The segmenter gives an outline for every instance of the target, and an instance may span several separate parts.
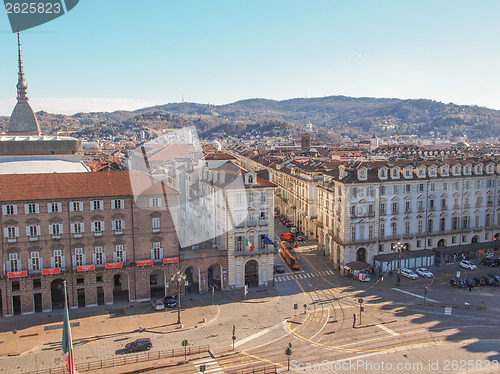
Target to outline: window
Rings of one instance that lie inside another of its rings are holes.
[[[99,265],[97,266],[103,265],[106,263],[105,256],[105,254],[102,246],[95,246],[94,249],[93,259],[94,265]]]
[[[431,183],[430,185],[430,189],[431,191],[435,191],[436,187],[436,184],[435,183]]]
[[[76,282],[78,286],[79,285],[84,285],[84,278],[77,278]]]
[[[433,222],[434,222],[432,218],[429,218],[428,221],[428,232],[431,233],[433,232]]]
[[[470,181],[466,181],[465,184],[465,189],[469,190],[470,188]]]
[[[480,222],[480,217],[479,215],[475,215],[475,222],[474,224],[475,228],[479,228]]]
[[[456,244],[457,241],[457,237],[456,236],[452,236],[452,244]]]
[[[380,193],[381,195],[385,195],[386,191],[386,187],[385,186],[381,186],[380,189]]]
[[[8,257],[9,258],[7,264],[7,271],[11,272],[20,271],[21,269],[20,262],[18,259],[18,254],[16,253],[10,253]]]
[[[379,244],[379,252],[383,252],[384,250],[384,245],[383,244]]]
[[[399,175],[399,170],[396,168],[395,167],[392,171],[392,176],[393,178],[397,178]]]
[[[152,254],[152,259],[155,261],[163,260],[163,249],[160,242],[154,242],[153,244],[152,251],[151,256]]]
[[[116,245],[115,248],[114,257],[113,261],[116,262],[125,262],[126,260],[126,253],[124,247],[124,245]]]
[[[422,246],[422,240],[417,240],[417,244],[416,242],[417,246],[417,248],[423,247]]]
[[[421,212],[425,209],[423,207],[424,205],[424,201],[422,200],[418,200],[417,203],[417,209],[420,213]]]
[[[442,217],[440,219],[440,231],[445,231],[445,219],[446,218]]]
[[[432,239],[428,239],[428,240],[427,243],[428,241],[428,246],[432,246]]]
[[[418,221],[417,231],[420,236],[423,232],[423,221],[424,220],[420,219]]]
[[[4,237],[7,238],[7,239],[9,243],[16,242],[16,238],[19,237],[19,228],[17,227],[10,226],[8,227],[4,227]]]
[[[465,229],[469,229],[470,227],[469,215],[468,217],[467,215],[463,217],[463,228]]]
[[[258,249],[265,249],[265,239],[266,235],[262,234],[260,235],[259,236],[259,245]]]
[[[368,225],[368,239],[373,239],[374,237],[374,229],[373,225]]]
[[[405,201],[405,212],[409,213],[410,211],[411,213],[411,201]]]
[[[386,209],[386,205],[385,203],[381,203],[380,206],[380,214],[385,214]]]
[[[442,186],[444,192],[445,191],[448,189],[448,183],[447,182],[443,182],[443,188]]]
[[[446,210],[447,208],[447,200],[444,198],[442,198],[441,201],[441,209]]]
[[[399,190],[398,187],[398,185],[394,185],[393,188],[393,194],[397,195]]]
[[[83,201],[71,201],[69,204],[69,209],[71,212],[76,211],[83,211]]]
[[[350,213],[351,217],[356,217],[356,206],[351,206],[350,209]]]
[[[62,203],[58,202],[51,202],[47,204],[47,209],[48,213],[62,212]]]
[[[103,281],[103,276],[101,275],[96,275],[96,283],[102,283]]]
[[[123,220],[113,220],[112,223],[112,230],[115,231],[115,235],[121,234],[125,228],[125,221]]]
[[[435,208],[434,199],[430,199],[429,202],[429,206],[430,210],[434,210]]]
[[[18,214],[17,205],[13,204],[7,204],[9,205],[4,205],[2,208],[2,214],[5,215],[16,215]]]
[[[357,187],[353,187],[351,190],[351,194],[352,198],[356,198],[357,196]]]
[[[405,187],[405,191],[406,193],[410,193],[411,191],[411,186],[410,184],[406,184]]]
[[[117,209],[124,209],[125,207],[124,200],[122,199],[115,199],[111,201],[111,205],[112,209],[116,210]]]
[[[85,231],[83,222],[76,222],[71,224],[71,233],[74,234],[74,237],[77,238],[81,237],[83,232]]]
[[[381,178],[385,178],[386,176],[386,171],[385,169],[381,169],[380,172],[380,174]]]
[[[453,218],[452,216],[452,230],[457,230],[459,227],[459,222],[458,217],[454,216]]]
[[[260,214],[260,219],[261,221],[265,221],[266,219],[266,213],[265,211],[261,211]]]
[[[162,199],[160,198],[150,198],[149,201],[149,207],[152,208],[158,208],[162,207]]]
[[[92,232],[94,232],[94,235],[97,236],[102,236],[102,232],[104,231],[104,222],[102,221],[93,221],[92,224]]]
[[[248,203],[250,204],[254,203],[254,194],[253,192],[249,192],[248,197]]]
[[[238,251],[242,251],[243,249],[243,238],[241,236],[237,236],[236,238],[235,236],[235,250]]]
[[[41,283],[41,279],[33,279],[32,283],[33,287],[33,289],[41,289],[42,284]]]
[[[75,248],[74,253],[75,253],[73,257],[73,267],[81,266],[86,265],[86,260],[85,255],[83,251],[83,248]]]
[[[237,193],[236,196],[236,202],[237,204],[241,204],[242,202],[242,195],[241,193]]]
[[[260,197],[260,201],[261,203],[265,203],[266,201],[266,194],[265,192],[261,192]]]
[[[12,292],[16,292],[20,291],[20,282],[18,281],[12,281],[11,286]]]
[[[96,210],[103,210],[104,208],[104,204],[103,200],[94,200],[90,202],[90,209],[91,211]]]
[[[383,238],[385,237],[385,222],[381,222],[380,225],[380,237]]]
[[[411,177],[411,169],[406,169],[405,172],[405,176],[407,177]]]
[[[56,238],[60,238],[60,236],[63,232],[63,225],[61,224],[52,224],[50,225],[49,226],[49,233],[51,236],[52,234],[54,239]]]
[[[26,227],[26,234],[30,239],[31,240],[38,240],[38,236],[40,235],[41,229],[40,231],[40,226],[36,225],[31,225]]]
[[[39,213],[39,204],[35,203],[27,203],[29,204],[25,204],[25,214],[35,214]]]
[[[38,251],[34,251],[30,253],[30,256],[28,264],[29,270],[34,271],[40,271],[42,267],[41,264],[40,254]]]
[[[489,213],[487,213],[485,217],[485,225],[487,228],[491,226],[491,214]]]
[[[54,250],[53,252],[53,256],[51,259],[51,267],[54,268],[64,268],[64,256],[62,256],[62,250],[58,249],[60,250]]]
[[[374,205],[372,204],[368,204],[368,213],[370,216],[374,214]]]
[[[391,224],[392,236],[396,236],[397,234],[397,221],[392,221]]]
[[[351,226],[351,240],[354,241],[356,240],[356,228],[355,226]]]
[[[410,235],[410,222],[409,220],[405,220],[405,235],[408,236]]]
[[[424,184],[422,183],[421,182],[418,186],[418,192],[424,192]]]
[[[160,232],[160,218],[156,217],[158,218],[152,218],[152,226],[153,232]]]
[[[397,214],[399,211],[399,203],[397,202],[393,202],[392,205],[392,212],[393,214]]]

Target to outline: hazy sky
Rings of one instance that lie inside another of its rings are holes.
[[[21,33],[25,72],[32,109],[60,113],[74,113],[80,111],[108,111],[183,101],[220,104],[248,98],[282,99],[334,95],[410,98],[426,98],[440,101],[485,106],[500,110],[500,21],[500,1],[421,0],[417,1],[349,0],[264,0],[80,0],[79,4],[69,13],[49,23]],[[17,38],[11,31],[6,13],[2,12],[0,19],[0,115],[10,115],[15,103],[17,75]]]

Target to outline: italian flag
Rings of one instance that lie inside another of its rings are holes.
[[[70,327],[69,312],[67,296],[67,292],[66,281],[64,283],[64,289],[65,299],[63,319],[62,349],[63,353],[66,357],[66,368],[70,374],[78,374],[75,368],[73,352],[73,348],[71,332]]]
[[[246,240],[246,246],[250,248],[250,251],[252,251],[256,248],[255,247],[247,238]]]

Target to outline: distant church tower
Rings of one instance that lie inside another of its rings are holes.
[[[307,133],[301,135],[301,149],[304,151],[308,151],[311,147],[311,135]]]
[[[33,111],[28,102],[27,91],[27,85],[24,76],[21,48],[20,35],[18,31],[18,61],[19,67],[17,89],[17,103],[11,115],[7,135],[40,135],[40,127]]]

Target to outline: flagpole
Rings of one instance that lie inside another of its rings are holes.
[[[70,374],[74,374],[73,369],[74,369],[73,352],[72,338],[70,325],[69,314],[69,307],[67,295],[67,281],[65,280],[63,281],[64,285],[64,292],[65,302],[66,308],[65,313],[67,313],[66,319],[67,323],[67,328],[69,347],[68,351],[69,357],[69,372]]]

